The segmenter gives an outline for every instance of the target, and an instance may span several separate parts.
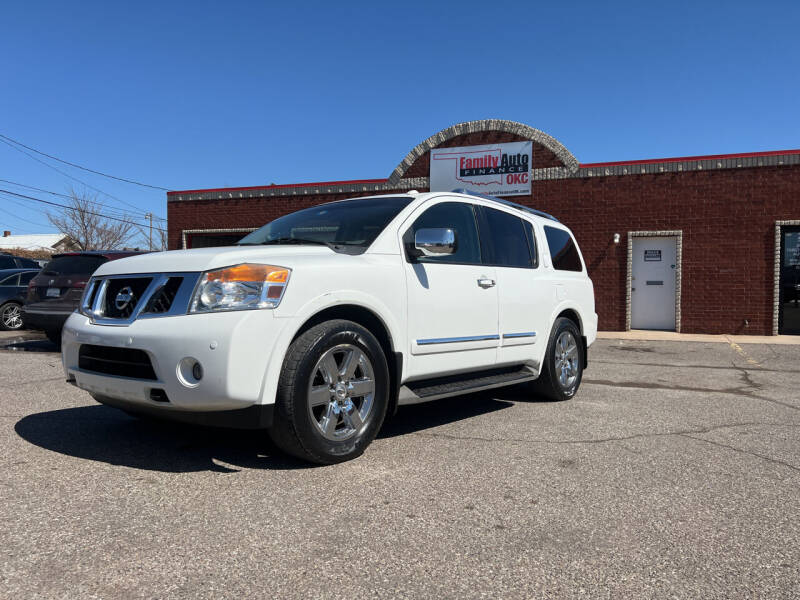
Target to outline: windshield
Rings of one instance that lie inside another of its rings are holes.
[[[105,257],[97,255],[68,255],[55,258],[49,261],[45,266],[41,273],[51,275],[70,275],[81,274],[90,275],[102,264],[108,260]]]
[[[365,250],[392,219],[414,199],[410,197],[381,197],[349,200],[325,204],[306,209],[278,218],[240,240],[239,245],[277,244],[325,244],[335,249],[346,247]]]

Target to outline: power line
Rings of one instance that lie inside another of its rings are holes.
[[[112,179],[145,187],[158,190],[169,191],[169,189],[160,186],[156,186],[139,182],[134,180],[111,175],[76,164],[59,158],[33,148],[0,133],[0,138],[7,140],[43,156],[45,156],[51,159],[76,168]]]
[[[110,194],[83,181],[43,161],[2,138],[5,136],[0,136],[0,141],[15,150],[21,153],[64,176],[74,180],[89,188],[102,194],[110,198],[135,209],[140,211],[139,207]]]
[[[8,183],[13,185],[32,190],[71,200],[73,196],[37,187],[24,184],[10,180],[0,178],[0,182]],[[113,208],[98,202],[99,205],[111,211],[116,211],[119,213],[115,216],[129,217],[130,215],[122,210],[120,214],[119,209]],[[153,215],[153,218],[166,222],[167,220]],[[150,218],[146,216],[151,213],[144,213],[144,218]]]
[[[41,199],[3,189],[0,189],[0,193],[5,193],[17,197],[57,207],[67,210],[80,211],[80,209]],[[126,223],[140,227],[145,227],[145,225],[134,221],[118,218],[87,210],[83,210],[85,213],[120,222]],[[154,226],[153,228],[166,233],[165,229]]]
[[[16,214],[7,214],[3,216],[3,220],[11,219],[25,222],[29,224],[37,226],[38,228],[45,227],[45,228],[52,227],[52,224],[47,224],[34,222],[25,218],[21,217]],[[31,208],[22,203],[6,197],[6,201],[11,202],[21,207],[28,209]],[[10,223],[8,227],[11,227]],[[33,231],[28,233],[34,233]]]

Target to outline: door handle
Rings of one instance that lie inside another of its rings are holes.
[[[482,277],[477,280],[478,285],[483,288],[489,288],[495,286],[496,284],[495,280],[489,278],[483,277]]]

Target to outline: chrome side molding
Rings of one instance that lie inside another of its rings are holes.
[[[451,337],[452,338],[438,338],[422,339],[416,340],[418,345],[428,345],[450,343],[467,342],[491,340],[500,340],[500,335],[479,335],[477,336]]]

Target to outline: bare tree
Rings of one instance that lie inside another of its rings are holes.
[[[97,201],[97,196],[90,194],[85,191],[78,193],[73,188],[70,192],[71,199],[66,203],[68,207],[55,214],[48,212],[47,216],[52,225],[56,227],[60,232],[72,238],[82,250],[107,249],[113,249],[123,247],[130,239],[134,232],[134,225],[129,222],[115,220],[102,216],[104,207]]]

